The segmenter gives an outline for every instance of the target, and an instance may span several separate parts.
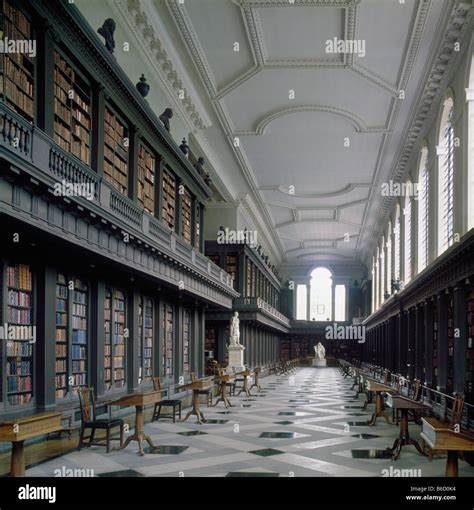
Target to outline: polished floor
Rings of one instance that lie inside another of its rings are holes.
[[[153,451],[147,448],[145,457],[139,457],[136,443],[132,442],[126,450],[112,452],[107,455],[104,448],[93,447],[73,452],[27,469],[26,476],[93,476],[244,477],[254,476],[271,477],[335,476],[354,477],[393,476],[444,476],[446,456],[436,456],[431,463],[411,446],[404,446],[398,461],[393,461],[386,449],[392,445],[399,432],[398,427],[379,419],[374,427],[366,426],[374,405],[370,405],[365,413],[361,408],[366,397],[361,394],[356,401],[351,386],[352,380],[344,379],[336,368],[301,368],[289,376],[272,376],[262,379],[263,390],[248,399],[243,394],[239,397],[231,397],[232,407],[226,410],[222,402],[213,408],[202,407],[207,423],[202,425],[197,424],[192,416],[188,422],[174,424],[169,420],[145,424],[145,429],[160,449]],[[460,460],[459,476],[474,476],[474,468]],[[420,427],[410,423],[410,435],[419,440]]]

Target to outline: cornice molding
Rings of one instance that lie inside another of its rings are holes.
[[[286,196],[305,199],[312,199],[329,198],[346,194],[351,192],[358,188],[372,188],[374,183],[349,183],[346,187],[332,192],[322,193],[290,193],[288,189],[280,185],[272,186],[263,186],[258,188],[258,191],[276,191]],[[326,209],[328,207],[317,208],[319,207],[310,207],[311,210]],[[297,209],[302,210],[307,209],[306,207],[297,207]],[[286,207],[284,204],[282,207]]]
[[[148,55],[148,64],[157,74],[162,82],[166,85],[171,96],[178,97],[179,91],[184,91],[184,99],[175,102],[175,106],[179,108],[181,116],[191,128],[192,131],[205,129],[207,127],[197,107],[186,89],[165,49],[161,40],[157,35],[155,30],[148,20],[148,16],[144,10],[139,0],[115,0],[109,5],[120,15],[122,20],[128,27],[131,33],[136,35],[136,40],[143,54]],[[207,124],[211,124],[208,119]]]

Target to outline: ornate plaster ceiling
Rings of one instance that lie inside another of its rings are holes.
[[[242,193],[250,192],[259,209],[267,235],[274,239],[284,261],[293,262],[326,259],[367,260],[391,207],[391,201],[381,196],[380,185],[392,178],[401,179],[422,132],[453,59],[445,45],[462,31],[466,13],[464,6],[433,0],[255,0],[166,0],[169,12],[187,49],[216,116],[221,136],[225,136],[248,186]],[[364,41],[359,53],[326,53],[327,40]],[[156,10],[162,9],[163,0],[153,0]],[[213,130],[207,134],[212,144]],[[437,61],[444,51],[446,59]]]

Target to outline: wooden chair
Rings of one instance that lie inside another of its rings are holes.
[[[97,419],[96,405],[95,401],[94,390],[91,386],[90,388],[77,388],[79,398],[81,413],[81,423],[78,450],[85,446],[97,445],[100,446],[105,446],[109,454],[111,440],[120,440],[120,446],[123,446],[124,426],[124,420],[116,418]],[[100,442],[94,442],[94,436],[97,429],[106,431],[106,443]],[[120,427],[120,438],[111,438],[111,430],[116,427]],[[85,437],[85,429],[91,429],[90,435]],[[88,443],[84,441],[88,439]]]
[[[152,419],[152,421],[159,420],[160,417],[166,418],[168,417],[173,419],[174,424],[176,420],[176,408],[178,408],[179,419],[181,419],[181,408],[182,404],[181,400],[177,399],[165,399],[155,403]],[[162,390],[160,378],[161,377],[157,376],[153,378],[153,385],[155,391],[160,391]],[[161,407],[172,407],[172,414],[161,414]]]
[[[451,411],[451,417],[449,421],[449,428],[453,429],[457,426],[461,427],[462,416],[464,408],[465,399],[465,395],[457,393],[456,392]],[[425,449],[428,449],[428,454],[429,460],[431,463],[433,456],[434,452],[441,454],[448,453],[443,450],[433,450],[425,442]],[[438,426],[442,427],[444,423],[438,420],[430,419],[433,424],[436,420]]]
[[[206,395],[206,399],[207,407],[208,407],[212,406],[213,402],[213,388],[210,388],[206,389],[198,390],[198,395]],[[196,382],[197,378],[194,372],[191,372],[191,382]]]

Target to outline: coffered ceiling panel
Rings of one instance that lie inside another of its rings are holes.
[[[316,9],[312,7],[302,7],[292,12],[290,17],[288,10],[280,8],[270,8],[256,9],[261,31],[263,45],[262,50],[267,64],[304,64],[312,62],[326,62],[342,64],[343,60],[341,54],[328,54],[325,50],[325,41],[336,36],[342,39],[344,35],[344,9]]]

